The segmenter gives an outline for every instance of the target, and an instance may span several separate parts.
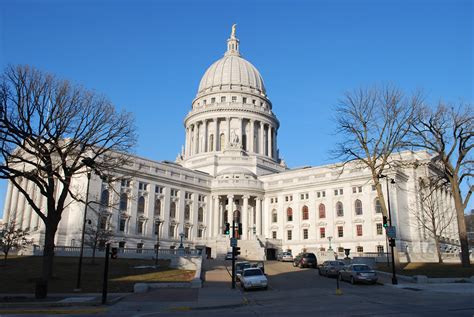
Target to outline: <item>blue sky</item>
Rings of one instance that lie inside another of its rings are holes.
[[[8,64],[29,64],[105,94],[118,106],[135,114],[139,137],[136,154],[155,160],[174,160],[184,141],[183,119],[189,110],[200,80],[208,66],[223,55],[232,24],[237,23],[237,35],[241,42],[241,54],[256,66],[262,74],[273,108],[281,123],[278,142],[281,155],[290,167],[332,163],[329,153],[335,141],[332,110],[344,92],[362,86],[391,82],[408,92],[423,88],[428,101],[473,102],[473,5],[471,0],[303,1],[99,1],[41,1],[3,0],[0,4],[0,65],[2,69]],[[0,215],[3,210],[6,183],[0,183]]]

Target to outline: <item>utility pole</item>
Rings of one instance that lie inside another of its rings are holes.
[[[232,246],[232,289],[235,289],[235,275],[236,277],[235,270],[235,248],[236,247]],[[233,219],[232,224],[232,239],[235,239],[235,219]]]

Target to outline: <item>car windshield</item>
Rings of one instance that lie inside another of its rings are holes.
[[[243,272],[244,277],[245,276],[254,276],[263,275],[262,271],[259,269],[248,269]]]
[[[250,268],[251,266],[251,264],[249,263],[239,263],[241,264],[237,264],[237,270],[242,270],[246,268]]]
[[[315,259],[315,255],[313,253],[309,253],[307,254],[306,254],[302,257],[308,258]]]
[[[335,261],[331,261],[329,264],[332,266],[344,266],[344,263]]]
[[[353,270],[356,271],[367,271],[371,269],[366,265],[355,265],[354,267],[353,265]]]

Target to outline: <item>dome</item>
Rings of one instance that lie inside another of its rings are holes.
[[[215,92],[228,91],[232,90],[244,92],[248,92],[264,96],[266,93],[262,77],[257,69],[249,62],[240,56],[239,49],[239,41],[235,36],[235,26],[234,24],[231,36],[227,41],[227,51],[223,57],[211,65],[206,71],[200,82],[198,92],[198,96],[206,93]]]

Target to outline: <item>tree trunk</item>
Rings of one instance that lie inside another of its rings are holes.
[[[455,206],[457,219],[459,238],[460,243],[461,247],[461,262],[463,267],[470,267],[469,247],[468,242],[464,211],[462,202],[462,198],[459,187],[454,179],[451,183],[452,190]]]
[[[437,253],[438,259],[438,263],[443,263],[442,255],[441,253],[439,239],[438,237],[435,237],[435,245]]]
[[[5,251],[7,252],[4,251],[4,265],[6,266],[7,262],[7,259],[9,251]]]
[[[92,259],[91,264],[95,264],[95,256],[96,252],[97,242],[94,242],[93,245],[92,255]]]
[[[47,296],[48,288],[48,282],[52,275],[53,267],[54,249],[55,245],[54,244],[54,239],[57,227],[57,226],[46,223],[45,242],[43,254],[42,272],[42,276],[40,282],[35,286],[37,287],[36,296],[38,298],[44,298]],[[38,287],[43,288],[43,291],[38,292]]]

